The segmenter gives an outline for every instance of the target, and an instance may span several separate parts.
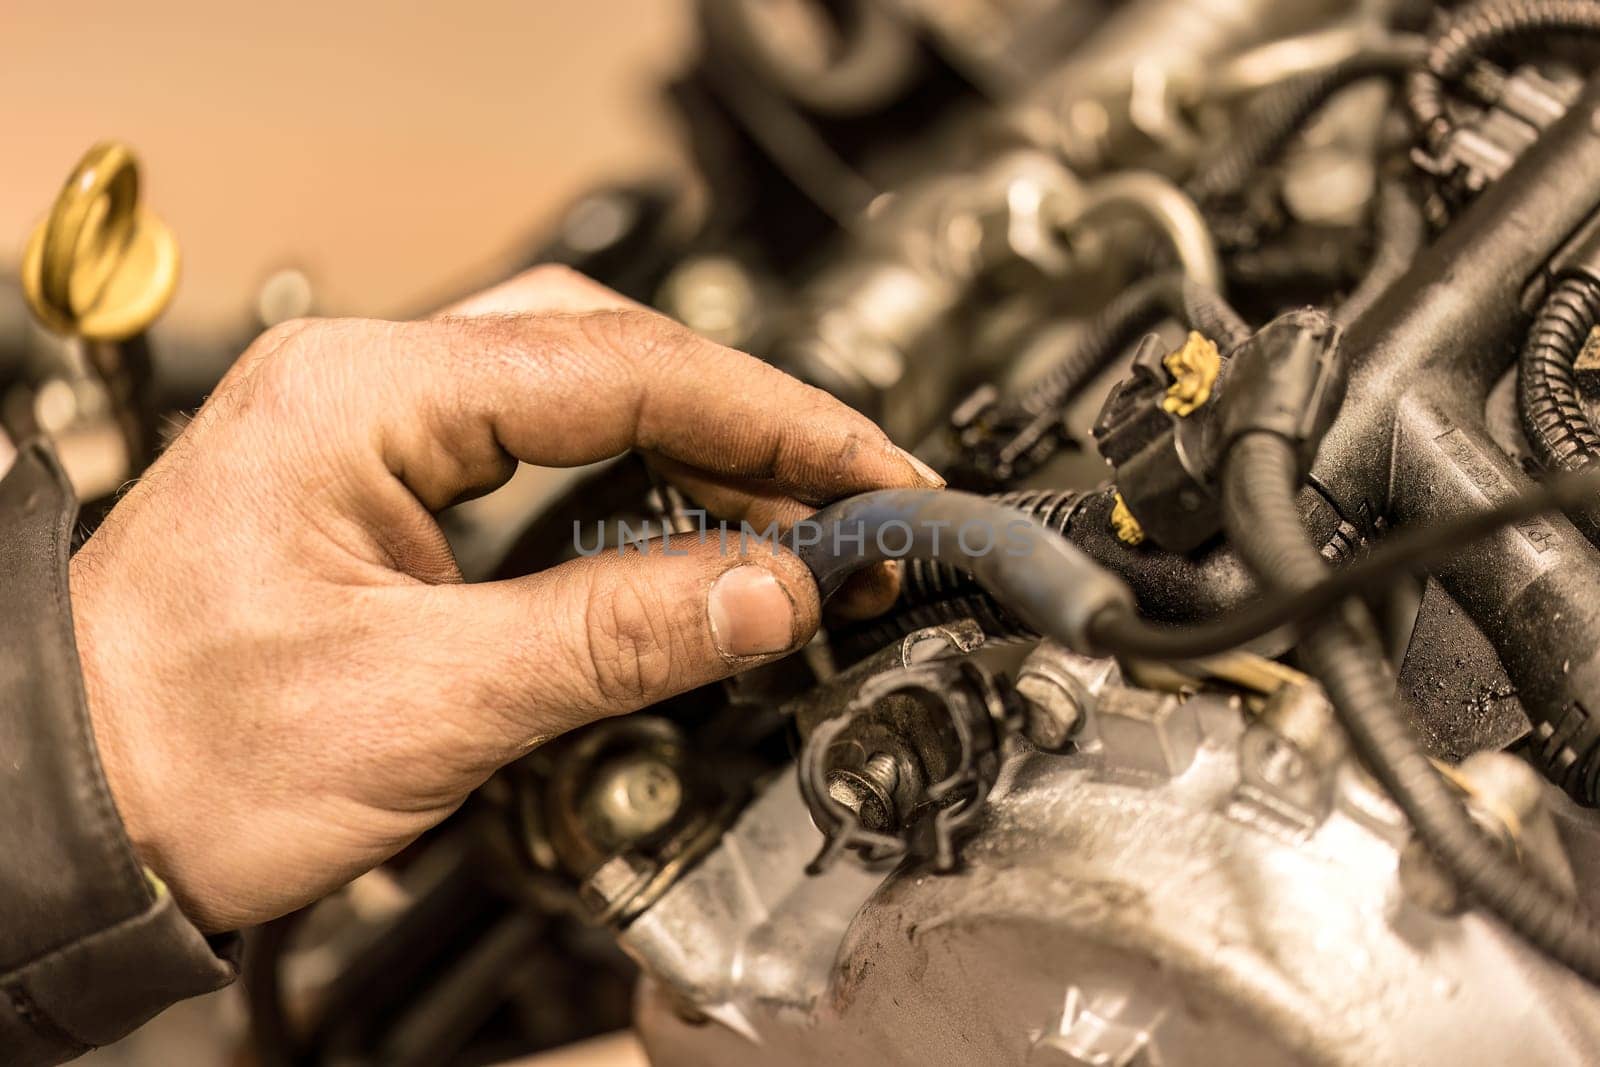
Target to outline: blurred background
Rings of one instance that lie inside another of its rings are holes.
[[[162,326],[195,334],[234,334],[252,315],[260,285],[277,270],[297,267],[312,282],[317,310],[337,314],[400,314],[428,307],[476,280],[497,278],[564,204],[599,182],[673,172],[681,165],[659,87],[681,66],[691,45],[692,5],[685,0],[460,0],[449,5],[363,0],[331,4],[299,0],[244,7],[191,0],[155,0],[135,5],[94,0],[79,5],[7,4],[0,91],[15,102],[0,119],[7,169],[0,187],[0,247],[13,262],[83,150],[108,137],[126,141],[140,153],[147,202],[173,229],[183,249],[183,281]]]

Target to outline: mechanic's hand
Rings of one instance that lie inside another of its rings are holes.
[[[601,717],[626,712],[797,649],[818,626],[818,592],[797,558],[754,544],[743,559],[690,535],[679,556],[603,553],[521,579],[465,585],[432,513],[505,482],[517,461],[573,466],[639,448],[706,507],[757,526],[792,521],[832,497],[873,488],[937,485],[860,414],[746,355],[714,345],[570,272],[544,268],[423,322],[299,321],[272,329],[250,347],[182,435],[113,511],[70,566],[76,630],[100,758],[138,855],[204,930],[259,923],[312,900],[386,858],[450,812],[496,768],[556,734]]]

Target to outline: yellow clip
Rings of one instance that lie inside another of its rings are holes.
[[[1114,506],[1110,515],[1111,524],[1118,540],[1131,546],[1141,544],[1145,537],[1141,525],[1127,506],[1119,491],[1114,497]]]
[[[44,326],[56,333],[110,341],[130,337],[147,329],[167,306],[176,289],[180,254],[174,237],[162,221],[139,204],[139,169],[131,149],[120,143],[105,142],[88,150],[59,193],[48,217],[32,232],[22,262],[22,285],[31,310]]]
[[[1164,366],[1175,379],[1163,400],[1163,410],[1184,418],[1205,404],[1209,398],[1221,366],[1221,356],[1215,344],[1198,332],[1190,331],[1183,345],[1165,357]]]

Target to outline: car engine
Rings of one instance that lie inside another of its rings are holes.
[[[696,162],[698,188],[643,183],[596,189],[526,259],[566,264],[849,401],[948,479],[948,492],[872,494],[832,504],[785,536],[828,594],[865,563],[900,561],[899,601],[880,618],[833,621],[801,655],[546,743],[490,781],[451,819],[343,894],[256,932],[246,973],[254,1034],[264,1064],[488,1062],[632,1025],[653,1064],[1053,1065],[1594,1063],[1600,1032],[1600,599],[1600,5],[1579,0],[701,0],[699,57],[667,90]],[[529,574],[599,544],[709,528],[703,510],[624,456],[514,507],[465,504],[443,518],[469,578]],[[124,437],[132,474],[205,385],[153,377],[138,336],[78,370],[109,398],[95,417]],[[8,368],[10,417],[27,419],[56,373],[18,355]]]

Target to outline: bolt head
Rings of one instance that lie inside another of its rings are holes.
[[[580,895],[586,905],[599,915],[614,912],[643,889],[658,870],[655,863],[645,856],[631,852],[623,852],[609,858],[593,871],[580,887]]]
[[[1025,674],[1018,680],[1017,691],[1025,699],[1024,734],[1036,747],[1049,752],[1061,752],[1070,746],[1071,740],[1084,721],[1083,710],[1075,696],[1048,677],[1036,674]]]
[[[871,776],[853,770],[838,769],[829,773],[827,786],[829,796],[855,815],[864,829],[876,832],[889,832],[895,828],[895,809],[891,793],[892,785],[874,780]]]
[[[619,842],[640,841],[667,826],[680,812],[685,798],[684,784],[676,769],[665,760],[651,753],[638,753],[606,764],[599,769],[586,797],[589,818],[603,839]]]

